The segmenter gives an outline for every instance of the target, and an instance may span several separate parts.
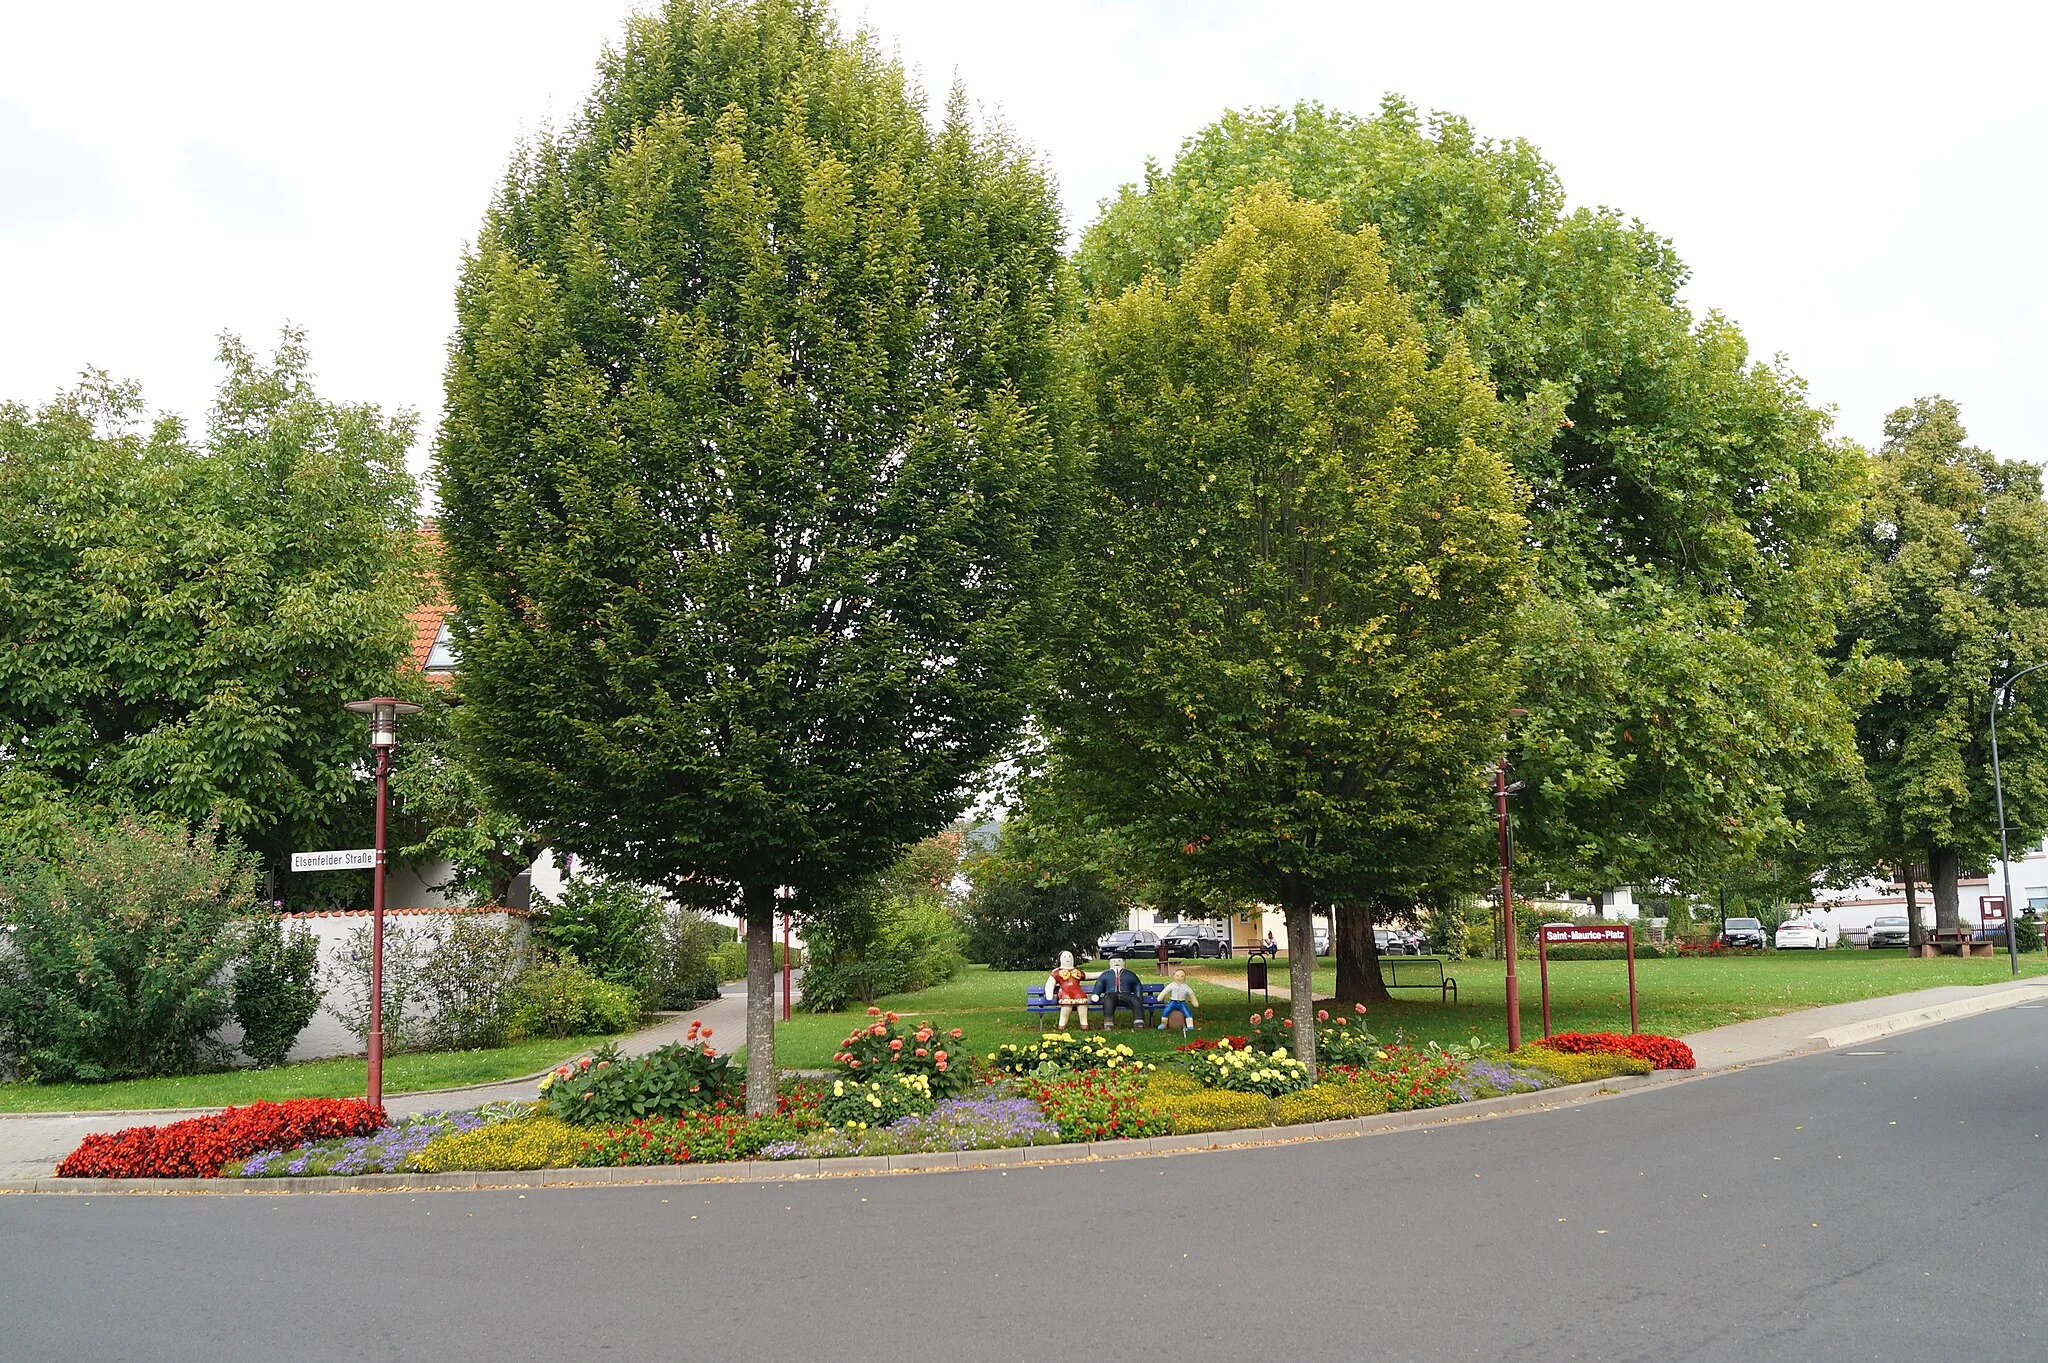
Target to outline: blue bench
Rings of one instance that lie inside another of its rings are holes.
[[[1047,999],[1041,986],[1027,990],[1026,1012],[1037,1017],[1042,1032],[1046,1015],[1050,1014],[1056,1018],[1062,1006],[1057,1002]],[[1144,1011],[1144,1021],[1155,1021],[1163,1014],[1165,1005],[1160,997],[1165,986],[1158,982],[1140,982],[1140,989]],[[1102,1001],[1100,995],[1090,992],[1086,1006],[1092,1013],[1102,1012]]]

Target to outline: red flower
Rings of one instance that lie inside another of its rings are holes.
[[[1318,1021],[1326,1022],[1330,1019],[1327,1010],[1322,1010],[1318,1009],[1316,1016]]]
[[[920,1058],[927,1058],[928,1052],[926,1048],[920,1047],[915,1050],[915,1055]]]
[[[949,1036],[953,1039],[957,1040],[962,1038],[963,1034],[962,1029],[954,1028],[949,1032]]]
[[[890,1041],[889,1046],[892,1051],[900,1052],[904,1044],[901,1038],[895,1038]]]
[[[869,1017],[879,1016],[881,1011],[877,1006],[869,1006],[866,1011]]]

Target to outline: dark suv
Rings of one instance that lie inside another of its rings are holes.
[[[1208,923],[1181,922],[1168,927],[1161,936],[1170,957],[1206,957],[1225,958],[1232,955],[1227,930],[1217,924]]]
[[[1759,919],[1751,917],[1737,917],[1724,920],[1719,937],[1720,944],[1727,947],[1741,947],[1764,948],[1769,945],[1769,936]]]

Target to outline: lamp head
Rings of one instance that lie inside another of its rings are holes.
[[[419,705],[388,697],[378,697],[367,700],[347,702],[344,709],[369,717],[369,742],[372,749],[388,749],[398,744],[398,722],[401,717],[419,713],[421,709]]]

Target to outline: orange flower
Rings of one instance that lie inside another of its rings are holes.
[[[709,1027],[704,1027],[700,1033],[700,1037],[706,1039],[710,1038],[713,1034],[713,1030]]]
[[[1322,1010],[1318,1009],[1316,1016],[1318,1021],[1329,1021],[1329,1016],[1327,1010]]]
[[[895,1038],[890,1041],[889,1046],[892,1051],[900,1051],[904,1044],[902,1038]]]
[[[920,1058],[925,1058],[928,1054],[927,1048],[920,1047],[915,1050],[915,1055]]]
[[[962,1029],[954,1028],[949,1032],[949,1036],[954,1039],[961,1039],[963,1035]]]
[[[878,1007],[871,1006],[866,1009],[868,1017],[879,1016],[881,1011]]]

